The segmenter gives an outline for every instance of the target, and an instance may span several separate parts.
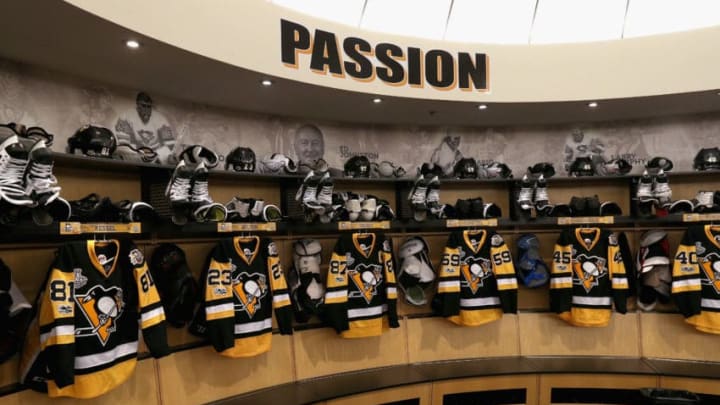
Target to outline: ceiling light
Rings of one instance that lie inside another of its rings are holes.
[[[134,40],[127,40],[125,44],[126,44],[127,47],[132,49],[136,49],[140,47],[140,43],[138,41]]]
[[[261,81],[261,83],[262,85],[268,87],[266,86],[270,86],[274,83],[272,81],[268,79],[265,79]]]
[[[481,104],[476,107],[480,110],[484,110],[488,108],[489,107],[485,104]]]
[[[372,101],[373,103],[378,104],[382,102],[383,100],[380,98],[374,98]]]
[[[593,108],[594,108],[598,107],[598,103],[593,101],[588,103],[588,107]]]

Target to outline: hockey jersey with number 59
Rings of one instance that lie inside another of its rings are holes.
[[[720,226],[706,225],[688,227],[674,258],[672,281],[672,294],[680,312],[684,315],[686,322],[694,326],[697,330],[708,333],[720,334]]]
[[[452,322],[464,326],[479,326],[500,319],[504,313],[517,313],[517,281],[511,255],[502,237],[491,230],[464,230],[451,233],[444,251],[439,274],[438,292],[435,301],[435,310]]]
[[[154,358],[168,355],[164,311],[152,278],[141,252],[132,243],[113,240],[102,242],[89,240],[68,243],[62,246],[46,280],[43,291],[38,299],[39,311],[27,335],[21,361],[21,381],[35,390],[47,391],[50,397],[92,398],[103,394],[125,381],[132,373],[136,364],[138,344],[138,327],[142,329],[146,344]]]
[[[610,321],[613,301],[617,312],[624,314],[627,310],[627,302],[628,282],[624,265],[616,237],[609,231],[594,227],[567,229],[562,232],[555,246],[550,284],[550,309],[559,314],[560,318],[575,326],[596,327],[606,326]]]

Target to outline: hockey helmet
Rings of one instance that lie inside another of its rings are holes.
[[[603,175],[624,175],[628,173],[632,170],[632,165],[624,159],[613,159],[606,162],[599,162],[596,166],[596,170],[598,174]]]
[[[107,128],[90,125],[86,125],[77,130],[68,140],[68,153],[74,154],[76,150],[80,150],[84,155],[111,158],[117,147],[117,139],[114,133]]]
[[[198,287],[189,268],[184,251],[175,244],[166,243],[158,246],[154,251],[151,258],[149,268],[164,307],[165,314],[169,323],[176,327],[181,327],[192,319]]]
[[[208,169],[216,167],[219,161],[217,154],[208,148],[201,145],[190,145],[183,150],[178,157],[178,160],[182,160],[193,165],[197,165],[203,162]]]
[[[260,162],[260,172],[270,174],[279,174],[282,170],[286,173],[294,173],[297,171],[297,167],[294,161],[285,155],[280,153],[273,153],[263,157]]]
[[[369,177],[370,175],[371,167],[369,159],[363,155],[358,155],[352,157],[345,162],[344,167],[344,173],[346,177]]]
[[[656,173],[660,171],[658,170],[662,170],[665,172],[671,171],[673,168],[673,162],[669,159],[665,157],[654,157],[648,161],[645,166],[649,173]]]
[[[710,170],[716,170],[720,169],[720,150],[716,147],[711,148],[703,148],[699,151],[695,157],[693,166],[695,170],[701,170],[699,171]]]
[[[569,171],[571,175],[576,177],[583,176],[594,176],[593,163],[591,157],[577,157],[573,162],[570,167]]]
[[[237,172],[254,172],[256,164],[256,156],[253,150],[247,147],[236,147],[225,158],[225,170],[231,169]]]
[[[506,164],[497,162],[493,162],[482,166],[479,171],[481,175],[478,177],[493,178],[499,178],[497,177],[506,178],[512,178],[512,172],[510,168]]]
[[[462,158],[455,164],[453,172],[455,177],[463,179],[468,178],[477,178],[478,174],[478,166],[476,161],[472,158]]]
[[[440,166],[433,163],[425,162],[418,170],[420,174],[426,177],[431,176],[429,177],[436,176],[443,176],[443,171]]]
[[[549,162],[541,162],[535,164],[527,169],[529,174],[533,177],[538,177],[542,175],[546,178],[550,178],[556,174],[553,164]]]

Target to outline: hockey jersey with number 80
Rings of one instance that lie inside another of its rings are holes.
[[[452,322],[464,326],[479,326],[500,319],[504,313],[517,313],[517,281],[511,255],[502,237],[491,230],[465,230],[451,233],[444,251],[439,274],[438,292],[435,302],[435,310]]]
[[[606,326],[610,321],[612,305],[614,301],[616,312],[626,313],[628,282],[624,265],[616,237],[609,231],[594,227],[569,229],[562,232],[555,246],[550,284],[550,309],[559,314],[560,318],[575,326],[596,327]]]
[[[142,329],[146,344],[154,358],[168,355],[164,312],[158,294],[142,253],[132,243],[115,240],[100,242],[89,240],[68,243],[62,246],[46,280],[45,287],[38,300],[39,311],[27,335],[21,361],[21,381],[35,390],[47,391],[50,397],[92,398],[103,394],[125,381],[135,369],[138,344],[138,326]]]

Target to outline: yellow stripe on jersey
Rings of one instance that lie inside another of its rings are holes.
[[[269,256],[267,259],[267,269],[269,269],[270,275],[270,287],[273,292],[279,290],[285,290],[288,288],[280,262],[279,257],[275,256]]]
[[[496,247],[490,249],[491,259],[494,274],[497,276],[508,275],[512,275],[514,278],[497,278],[497,288],[499,291],[504,290],[510,290],[517,289],[517,284],[515,276],[515,270],[512,261],[512,256],[506,245],[503,245]]]
[[[152,317],[141,321],[141,327],[142,329],[146,329],[153,326],[161,323],[161,322],[165,320],[164,312],[160,314]]]
[[[460,257],[458,248],[454,248],[446,247],[444,250],[439,273],[439,278],[459,278],[460,274]]]
[[[333,252],[329,265],[326,287],[330,289],[338,287],[346,287],[348,282],[346,274],[347,261],[345,256]]]
[[[222,299],[232,298],[232,291],[231,287],[232,267],[230,262],[219,262],[213,259],[211,262],[207,273],[205,293],[205,302],[210,302]]]
[[[380,257],[384,265],[385,275],[387,283],[395,283],[396,281],[395,274],[392,262],[392,254],[389,252],[382,251]]]
[[[104,370],[102,373],[78,374],[74,376],[74,384],[61,388],[58,387],[52,379],[47,379],[48,392],[48,396],[52,398],[59,397],[67,397],[87,399],[94,398],[104,394],[127,380],[134,371],[137,361],[135,358],[131,358]]]
[[[139,300],[139,308],[143,308],[156,303],[160,302],[160,298],[151,275],[146,264],[143,263],[143,266],[134,268]]]
[[[680,244],[675,255],[673,265],[673,278],[678,277],[695,275],[699,275],[700,271],[698,264],[697,255],[695,246],[686,245]]]

